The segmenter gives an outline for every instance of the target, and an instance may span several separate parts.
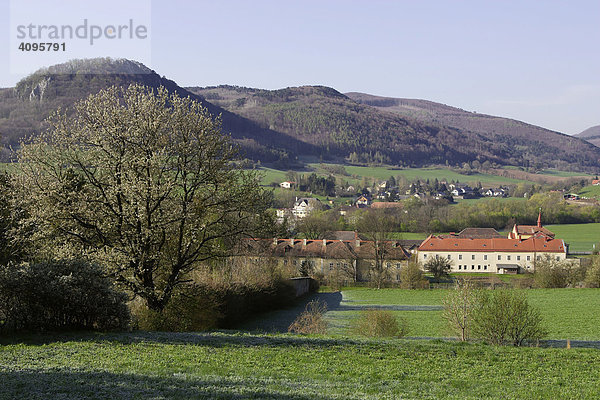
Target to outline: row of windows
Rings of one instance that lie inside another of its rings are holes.
[[[461,270],[466,270],[468,269],[468,265],[458,265],[458,269]],[[482,268],[482,266],[481,265],[477,265],[477,270],[481,270]],[[483,270],[487,270],[489,266],[485,265],[483,266]],[[475,270],[475,265],[471,265],[471,270]]]
[[[506,255],[506,259],[507,261],[511,261],[512,260],[512,256],[510,255]],[[521,257],[520,255],[516,255],[516,261],[521,261]],[[486,261],[488,260],[488,257],[485,253],[483,256],[483,260]],[[502,259],[502,255],[498,255],[496,260],[501,261]],[[527,254],[526,259],[527,261],[531,261],[531,256]],[[458,260],[462,260],[464,255],[460,254],[458,256]],[[446,259],[451,260],[452,259],[452,255],[448,254]],[[539,254],[536,258],[539,262],[542,258]],[[471,256],[471,260],[475,260],[475,256],[473,253]],[[560,256],[556,256],[556,261],[560,261]],[[423,258],[425,259],[427,258],[427,254],[423,254]]]

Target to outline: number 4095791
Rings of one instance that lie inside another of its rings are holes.
[[[22,51],[41,51],[39,52],[48,51],[66,51],[66,43],[57,43],[49,42],[43,43],[45,42],[39,43],[35,42],[33,43],[25,42],[21,42],[18,49]]]

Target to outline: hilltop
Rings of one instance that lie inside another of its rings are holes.
[[[231,134],[234,140],[241,145],[245,154],[249,157],[267,162],[287,161],[290,154],[317,152],[309,146],[283,134],[260,127],[252,121],[231,113],[180,87],[173,81],[159,75],[142,64],[131,60],[103,58],[75,60],[41,69],[18,82],[14,88],[0,89],[0,135],[4,147],[17,147],[22,139],[29,135],[35,135],[45,128],[44,121],[53,111],[59,108],[70,110],[75,102],[112,85],[125,86],[135,83],[152,88],[163,87],[184,97],[188,96],[202,103],[214,116],[221,115],[224,131]],[[5,158],[8,150],[4,149]]]
[[[417,166],[429,164],[460,165],[465,162],[489,162],[498,164],[541,168],[552,167],[564,170],[594,170],[599,166],[600,152],[598,148],[573,137],[514,120],[474,113],[430,101],[387,98],[358,93],[343,94],[332,88],[317,86],[292,87],[278,90],[266,90],[233,86],[191,87],[189,90],[230,111],[251,120],[264,127],[293,136],[299,140],[326,149],[328,154],[346,158],[353,162],[379,162],[391,164]]]
[[[597,146],[600,146],[600,125],[598,125],[589,128],[578,134],[573,136],[585,140]]]
[[[99,58],[72,61],[42,69],[21,80],[14,88],[0,89],[0,133],[5,161],[9,155],[8,147],[16,148],[24,137],[37,134],[45,128],[43,121],[58,107],[70,111],[75,102],[112,85],[124,86],[135,83],[154,88],[163,86],[170,91],[200,101],[213,115],[221,115],[224,131],[240,144],[246,157],[284,169],[297,168],[302,157],[332,162],[371,163],[418,167],[432,165],[461,166],[465,163],[513,166],[596,172],[600,164],[600,148],[579,139],[514,120],[474,113],[429,101],[379,97],[360,93],[343,94],[332,88],[321,86],[292,87],[278,90],[268,90],[229,86],[184,88],[140,63],[121,59]]]

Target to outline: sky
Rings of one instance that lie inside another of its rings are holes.
[[[158,73],[184,86],[204,86],[226,84],[272,89],[303,85],[326,85],[343,92],[355,91],[384,96],[426,99],[477,112],[512,118],[568,134],[575,134],[600,123],[600,1],[504,0],[493,1],[429,0],[367,1],[337,0],[269,1],[265,0],[227,1],[139,0],[85,3],[68,0],[39,0],[13,0],[13,4],[37,17],[35,10],[45,18],[44,23],[61,20],[80,21],[84,18],[102,18],[106,21],[136,18],[149,24],[149,38],[140,45],[128,42],[120,48],[109,40],[89,48],[85,56],[104,56],[137,58]],[[0,30],[9,36],[0,42],[0,87],[9,87],[40,66],[74,58],[71,54],[38,55],[36,60],[23,59],[16,74],[12,67],[15,55],[14,22],[17,18],[9,0],[0,0]],[[42,9],[53,5],[54,14]]]

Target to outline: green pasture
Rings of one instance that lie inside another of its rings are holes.
[[[589,185],[591,186],[586,186],[581,189],[577,194],[584,197],[593,198],[600,198],[600,185]]]
[[[556,238],[564,240],[569,246],[569,251],[580,252],[587,252],[593,250],[593,246],[595,244],[597,248],[600,241],[600,223],[589,223],[585,224],[572,224],[550,225],[544,226],[556,234]]]
[[[479,182],[486,186],[493,186],[522,183],[528,181],[499,176],[488,174],[476,173],[469,175],[462,174],[449,169],[437,167],[425,168],[405,168],[399,169],[391,167],[373,167],[353,166],[345,165],[344,167],[348,174],[347,176],[341,175],[335,175],[353,185],[360,184],[363,178],[367,178],[381,180],[387,179],[391,176],[397,177],[402,176],[410,181],[418,179],[424,181],[428,179],[432,181],[433,179],[452,181],[452,180],[475,185]],[[265,186],[273,182],[281,182],[285,180],[285,173],[288,172],[265,167],[259,169],[264,175],[262,182]],[[309,174],[314,172],[320,175],[330,175],[330,173],[321,166],[326,165],[339,165],[337,164],[329,164],[311,163],[306,165],[311,169],[307,171],[295,171],[301,174]]]
[[[155,333],[134,332],[122,334],[21,337],[6,341],[0,348],[0,399],[57,399],[273,399],[296,400],[321,399],[520,399],[599,398],[600,353],[597,349],[531,348],[496,347],[483,344],[435,341],[373,340],[280,334],[272,335],[231,332],[197,333]]]
[[[347,334],[353,320],[358,317],[360,311],[372,307],[387,307],[400,317],[404,318],[408,323],[410,336],[421,337],[445,337],[452,336],[441,316],[442,299],[449,293],[447,289],[421,290],[347,288],[342,291],[342,299],[338,307],[327,313],[328,319],[334,328],[332,333]],[[531,304],[538,308],[543,316],[549,339],[600,340],[600,289],[531,289],[525,291]]]

